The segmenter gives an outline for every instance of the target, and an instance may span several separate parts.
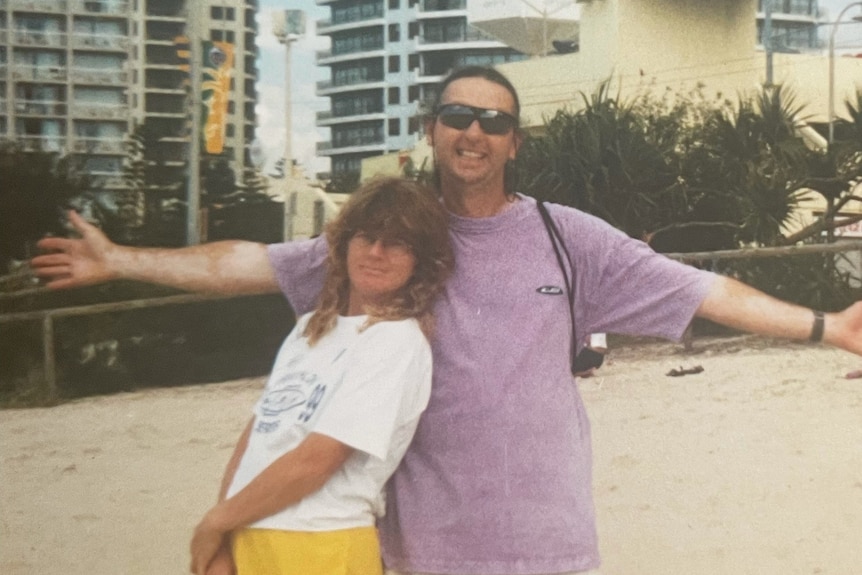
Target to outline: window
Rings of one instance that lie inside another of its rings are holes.
[[[231,7],[212,6],[210,11],[212,20],[227,20],[231,21],[235,20],[235,9]]]
[[[418,69],[420,66],[419,54],[410,54],[408,58],[408,69],[411,71]]]
[[[354,22],[376,18],[382,18],[384,14],[384,5],[382,0],[360,0],[362,1],[345,3],[345,6],[332,6],[332,24],[341,24],[349,22]]]
[[[378,29],[371,32],[359,33],[347,33],[332,36],[332,53],[334,56],[353,53],[383,49],[384,45],[383,31]]]
[[[229,43],[233,44],[235,41],[235,35],[234,31],[230,30],[211,30],[211,40],[216,41],[220,41]]]
[[[400,41],[400,27],[398,23],[388,25],[388,34],[389,42],[396,42]]]
[[[419,35],[419,26],[418,22],[410,22],[408,25],[408,38],[412,39]]]
[[[364,92],[355,93],[348,95],[338,95],[332,97],[332,112],[335,117],[341,117],[377,113],[383,112],[384,108],[382,94],[378,91],[362,91]]]
[[[400,71],[400,57],[396,55],[389,57],[388,65],[388,69],[390,73],[396,73]]]
[[[400,89],[397,87],[389,88],[388,95],[388,104],[393,105],[400,104]]]
[[[390,118],[388,122],[388,132],[389,136],[396,136],[400,135],[400,119],[396,118]]]
[[[397,10],[399,7],[399,0],[389,0],[388,5],[389,9],[392,10]]]
[[[411,85],[408,90],[408,102],[414,102],[419,100],[420,95],[419,90],[419,86],[415,85]]]

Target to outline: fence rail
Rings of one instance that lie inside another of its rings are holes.
[[[675,253],[663,254],[670,258],[685,262],[714,260],[751,259],[771,257],[828,253],[837,253],[857,251],[862,252],[862,240],[848,240],[830,244],[818,244],[794,246],[751,248],[736,250],[722,250],[707,252]]]
[[[41,382],[42,390],[51,401],[58,397],[54,326],[55,320],[68,317],[151,308],[172,305],[181,305],[220,300],[228,300],[246,296],[240,296],[213,294],[181,294],[160,297],[41,310],[0,314],[0,326],[22,322],[41,322],[42,350],[44,376]],[[859,252],[862,262],[862,239],[831,244],[811,245],[686,253],[669,253],[664,255],[673,259],[687,263],[707,261],[732,260],[813,254]],[[691,347],[691,329],[684,339],[687,350]],[[21,290],[17,295],[29,294],[46,288]],[[17,294],[1,294],[5,297],[13,296]]]
[[[55,319],[85,315],[150,308],[172,305],[179,305],[211,301],[232,299],[240,296],[209,294],[181,294],[171,296],[86,305],[52,309],[0,314],[0,325],[36,321],[41,322],[43,369],[42,390],[50,402],[58,397],[54,328]],[[31,292],[36,290],[25,290]]]

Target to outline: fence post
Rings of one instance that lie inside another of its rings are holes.
[[[44,383],[44,388],[50,402],[56,401],[57,397],[56,374],[56,361],[55,354],[53,320],[51,313],[45,315],[42,322],[43,342]]]

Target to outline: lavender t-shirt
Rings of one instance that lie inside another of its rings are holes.
[[[553,573],[598,568],[599,562],[592,491],[592,460],[589,422],[576,384],[570,374],[569,343],[571,332],[565,289],[561,272],[533,198],[519,196],[519,201],[497,216],[477,219],[450,216],[450,231],[456,258],[455,272],[435,306],[437,331],[432,340],[434,373],[431,398],[410,448],[388,486],[387,515],[378,523],[386,567],[399,571],[453,574]],[[549,204],[549,210],[565,239],[576,273],[576,322],[579,341],[596,332],[648,335],[679,339],[712,284],[714,276],[665,258],[598,219],[569,208]],[[323,279],[326,244],[321,240],[270,246],[270,258],[282,290],[299,314],[313,307]]]

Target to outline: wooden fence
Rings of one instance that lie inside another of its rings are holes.
[[[56,401],[58,396],[54,325],[56,320],[68,317],[124,311],[173,305],[183,305],[211,301],[233,299],[240,296],[188,294],[170,296],[33,311],[10,313],[0,315],[0,326],[24,322],[41,322],[41,332],[43,375],[41,382],[41,395],[51,401]],[[771,248],[759,248],[706,252],[665,254],[670,258],[691,264],[704,262],[713,265],[718,261],[812,254],[844,253],[857,252],[862,263],[862,240],[823,245],[811,245]],[[686,337],[686,347],[691,348],[691,333]]]

